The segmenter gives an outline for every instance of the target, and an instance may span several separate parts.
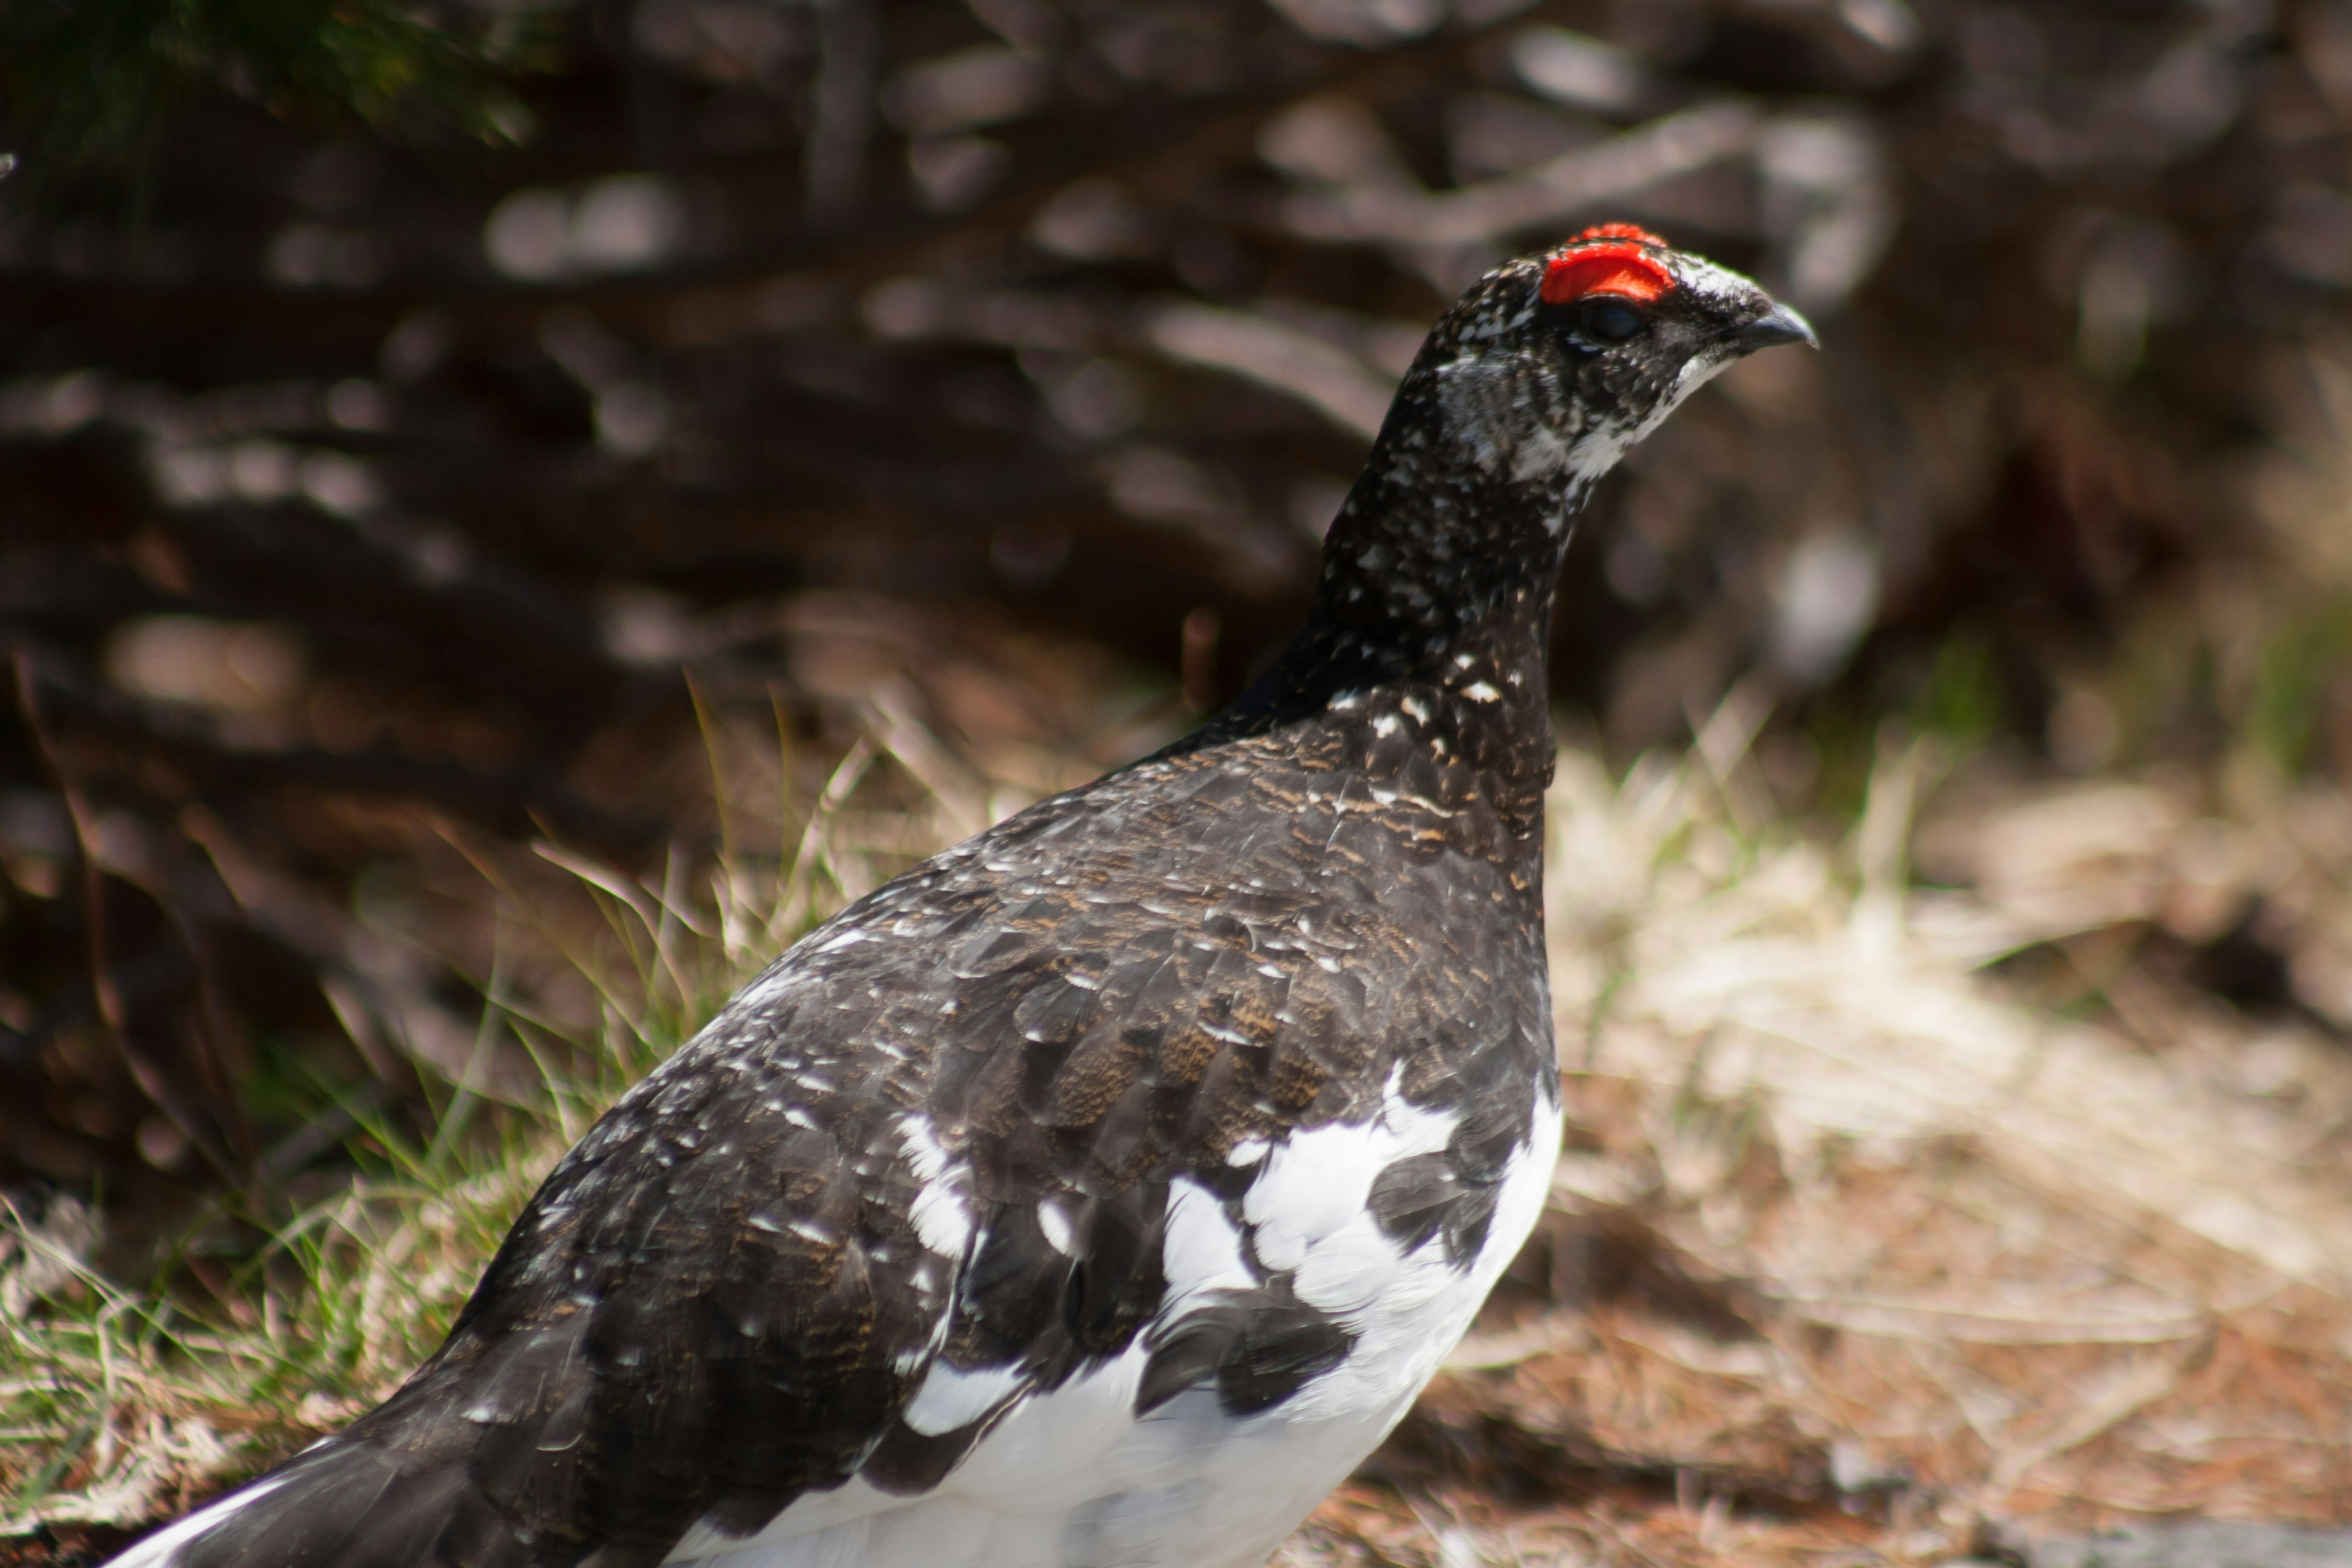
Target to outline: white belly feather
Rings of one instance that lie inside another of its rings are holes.
[[[1254,1568],[1388,1434],[1464,1331],[1539,1214],[1559,1149],[1559,1110],[1539,1096],[1528,1140],[1506,1179],[1484,1248],[1465,1271],[1454,1267],[1435,1237],[1408,1253],[1381,1233],[1367,1205],[1372,1180],[1392,1161],[1444,1146],[1454,1117],[1409,1108],[1391,1097],[1390,1115],[1370,1124],[1318,1129],[1273,1156],[1244,1204],[1261,1251],[1282,1248],[1302,1300],[1335,1315],[1357,1337],[1346,1360],[1271,1410],[1238,1418],[1223,1411],[1213,1387],[1194,1388],[1139,1418],[1134,1401],[1148,1353],[1141,1344],[1057,1389],[1017,1402],[935,1490],[913,1498],[884,1494],[862,1480],[794,1502],[755,1537],[733,1540],[697,1527],[667,1561],[703,1568]],[[1254,1282],[1241,1258],[1244,1238],[1204,1189],[1181,1182],[1171,1200],[1165,1261],[1170,1293],[1161,1318],[1171,1321],[1209,1291]]]

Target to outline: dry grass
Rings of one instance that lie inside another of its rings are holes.
[[[2352,809],[2336,795],[2271,793],[2232,813],[2166,781],[2027,785],[1980,764],[1940,787],[1932,743],[1884,749],[1863,816],[1841,843],[1778,821],[1744,752],[1760,716],[1736,692],[1686,755],[1650,757],[1617,782],[1584,753],[1564,752],[1553,802],[1550,928],[1572,1129],[1540,1234],[1400,1437],[1286,1550],[1290,1563],[1840,1563],[1949,1562],[2001,1528],[2049,1533],[2152,1512],[2331,1523],[2352,1518],[2352,1075],[2332,984],[2352,919]],[[1036,742],[1012,763],[944,738],[934,693],[866,679],[861,738],[817,770],[755,762],[757,734],[713,726],[721,798],[781,800],[763,832],[737,810],[725,853],[701,874],[636,883],[547,847],[574,915],[516,867],[496,867],[516,922],[588,979],[596,1026],[568,1032],[506,1000],[484,1026],[535,1079],[452,1097],[427,1142],[363,1128],[364,1173],[288,1222],[206,1312],[104,1280],[87,1266],[91,1221],[70,1204],[12,1219],[0,1271],[0,1456],[8,1529],[147,1520],[263,1463],[381,1396],[428,1350],[531,1183],[610,1095],[673,1045],[750,968],[842,898],[1087,765]],[[2189,984],[2182,963],[2252,921],[2285,957],[2283,1008],[2242,1013]],[[569,931],[584,892],[605,923],[601,945]],[[1916,885],[1912,853],[1950,888]]]

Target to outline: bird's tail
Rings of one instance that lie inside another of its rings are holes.
[[[589,1393],[582,1340],[590,1314],[575,1312],[541,1331],[468,1335],[463,1317],[450,1342],[384,1404],[263,1477],[132,1546],[109,1568],[570,1568],[596,1547],[604,1568],[647,1568],[666,1554],[670,1541],[650,1539],[617,1546],[587,1539],[583,1522],[594,1509],[581,1466],[578,1420],[566,1440],[550,1436],[551,1389],[560,1415],[582,1417]]]
[[[372,1443],[329,1438],[274,1472],[135,1543],[107,1568],[409,1568],[430,1560],[466,1487],[464,1465],[407,1466]]]

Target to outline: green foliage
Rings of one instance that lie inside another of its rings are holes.
[[[1820,764],[1812,790],[1811,809],[1826,821],[1859,820],[1872,780],[1882,763],[1881,745],[1889,733],[1932,740],[1943,768],[1968,758],[2006,731],[2011,722],[2010,696],[1992,643],[1971,630],[1948,633],[1915,679],[1907,698],[1889,714],[1879,697],[1835,692],[1814,702],[1802,712],[1802,731]]]
[[[490,143],[514,142],[528,132],[530,116],[509,84],[518,74],[545,64],[544,31],[522,13],[496,14],[456,0],[435,6],[390,0],[0,0],[0,110],[32,176],[47,184],[83,174],[132,174],[152,150],[175,107],[196,90],[219,88],[250,99],[274,113],[329,132],[367,132],[412,139],[454,134]]]
[[[2304,615],[2284,617],[2263,646],[2245,718],[2248,739],[2286,776],[2294,776],[2313,764],[2322,723],[2337,685],[2352,679],[2352,598],[2338,596],[2325,601]]]
[[[2010,721],[2006,689],[1992,647],[1984,639],[1962,631],[1950,637],[1939,647],[1916,695],[1905,716],[1916,732],[1938,736],[1954,754],[1967,754],[2006,728]]]

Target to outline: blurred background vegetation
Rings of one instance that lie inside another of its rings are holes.
[[[11,1308],[169,1280],[173,1311],[237,1320],[296,1221],[368,1182],[448,1180],[468,1104],[532,1106],[533,1127],[571,1129],[558,1083],[616,1081],[806,921],[929,848],[1151,747],[1234,691],[1301,615],[1320,536],[1427,321],[1486,266],[1601,219],[1633,218],[1744,269],[1813,314],[1825,348],[1743,364],[1635,453],[1594,501],[1566,570],[1553,661],[1564,733],[1613,773],[1696,743],[1734,841],[1843,844],[1837,877],[1934,882],[2011,923],[1951,961],[2047,1017],[2132,1025],[2158,1058],[2177,1016],[2322,1053],[2262,1095],[2302,1093],[2352,1021],[2352,6],[2336,0],[0,0],[0,1189],[65,1271],[18,1246]],[[29,1443],[16,1521],[127,1522],[236,1462],[180,1458],[125,1482],[108,1415],[66,1399]],[[429,1323],[272,1386],[274,1442],[347,1407],[299,1408],[304,1377],[362,1398],[431,1338]],[[1681,1477],[1691,1465],[1583,1454],[1591,1474]],[[499,1178],[466,1235],[488,1235],[528,1184]],[[1891,1514],[1877,1470],[1824,1491]],[[474,1256],[459,1247],[429,1310],[446,1312]]]

